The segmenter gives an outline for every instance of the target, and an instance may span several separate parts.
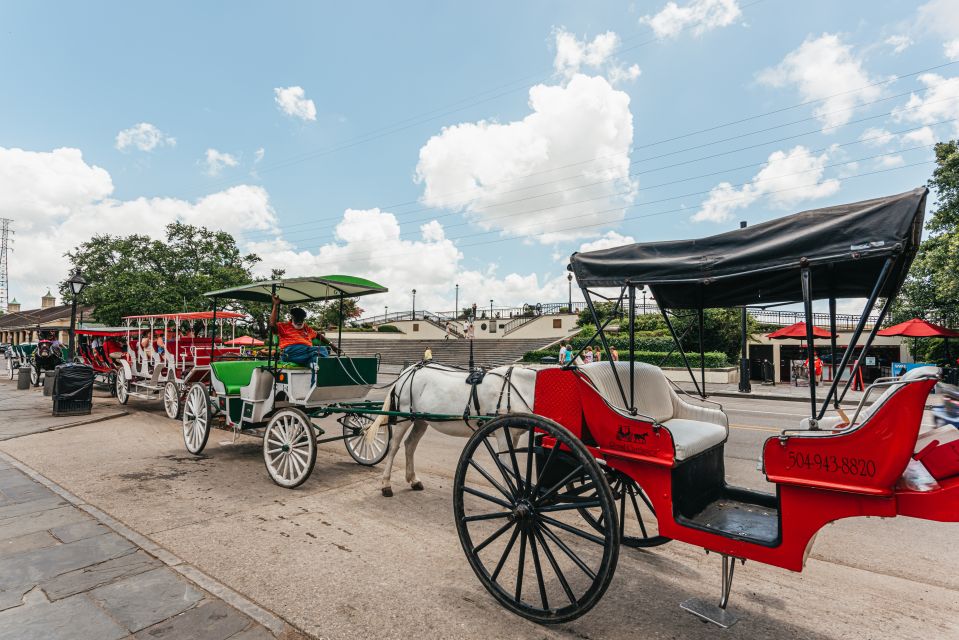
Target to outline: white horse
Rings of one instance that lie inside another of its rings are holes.
[[[472,416],[502,414],[513,412],[532,413],[536,370],[519,366],[505,366],[488,370],[482,382],[474,387],[466,382],[469,372],[437,364],[418,364],[404,370],[392,386],[383,406],[384,411],[392,410],[407,413],[460,416],[467,412]],[[463,418],[430,422],[423,418],[416,418],[411,421],[400,422],[394,426],[394,433],[385,462],[381,488],[382,494],[387,497],[393,496],[390,478],[395,457],[401,442],[409,431],[405,441],[406,480],[413,490],[423,490],[423,484],[416,476],[414,466],[414,451],[429,425],[446,435],[469,438],[477,427],[475,419],[467,423]],[[367,430],[367,437],[373,439],[389,417],[380,414]],[[500,450],[505,450],[505,441],[500,443]]]

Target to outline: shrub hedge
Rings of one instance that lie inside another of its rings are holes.
[[[392,333],[401,333],[401,330],[397,327],[393,325],[381,325],[377,327],[377,332]]]
[[[678,351],[671,354],[667,351],[634,351],[636,361],[643,362],[665,367],[685,367],[684,363]],[[704,357],[706,368],[722,368],[730,366],[727,360],[726,355],[720,352],[705,352]],[[550,349],[548,350],[538,350],[527,352],[521,362],[539,363],[543,357],[558,357],[558,349]],[[692,367],[697,369],[700,365],[699,354],[687,354]],[[619,355],[621,361],[628,359],[628,354],[620,350]]]

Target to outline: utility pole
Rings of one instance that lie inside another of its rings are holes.
[[[0,310],[4,311],[7,309],[9,301],[9,271],[8,264],[9,242],[9,237],[12,233],[10,227],[13,220],[5,218],[0,218]]]

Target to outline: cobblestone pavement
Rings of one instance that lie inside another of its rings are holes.
[[[0,459],[0,640],[110,640],[130,638],[227,640],[257,640],[275,638],[274,634],[227,603],[193,584],[167,565],[5,460]]]

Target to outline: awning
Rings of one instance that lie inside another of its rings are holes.
[[[271,294],[274,289],[283,304],[291,304],[332,299],[342,297],[354,297],[387,292],[387,288],[372,281],[357,277],[344,275],[330,275],[255,282],[247,285],[205,293],[208,297],[269,303],[272,301]]]
[[[892,271],[879,295],[885,298],[897,294],[920,243],[927,189],[923,187],[898,195],[802,212],[729,232],[700,239],[634,244],[571,255],[570,265],[580,287],[620,287],[628,284],[649,285],[659,305],[666,308],[715,308],[797,302],[802,300],[800,273],[803,266],[811,267],[812,299],[869,297],[888,256],[894,259]]]
[[[257,339],[251,336],[241,336],[231,340],[227,341],[223,344],[231,346],[261,346],[265,344],[262,340]]]
[[[153,314],[126,316],[122,319],[126,320],[145,320],[149,319],[164,320],[212,320],[214,315],[212,311],[204,311],[200,312],[192,312]],[[216,311],[216,319],[236,319],[243,318],[244,314],[240,313],[221,311]]]
[[[131,328],[127,327],[90,327],[86,328],[79,328],[75,329],[75,335],[84,335],[106,337],[125,337],[129,333]]]

